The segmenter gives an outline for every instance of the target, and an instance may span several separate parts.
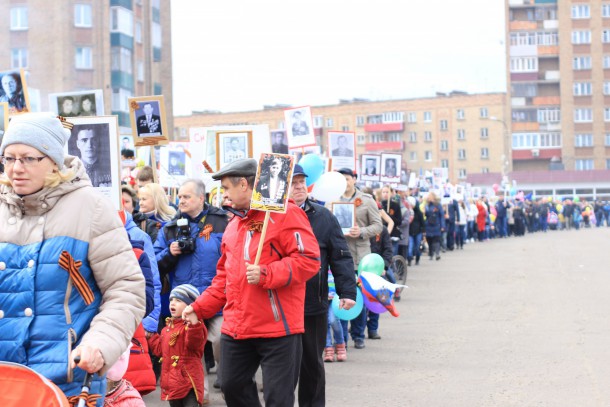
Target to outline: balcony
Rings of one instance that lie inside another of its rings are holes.
[[[539,45],[537,51],[538,55],[542,57],[543,56],[559,56],[559,46],[547,46]]]
[[[509,30],[512,31],[532,31],[537,30],[538,26],[537,22],[533,21],[511,21],[509,24]]]
[[[512,131],[517,132],[521,132],[536,131],[536,133],[539,129],[539,123],[537,122],[512,122]]]
[[[400,152],[404,151],[404,141],[392,141],[388,142],[365,143],[365,151],[369,152],[376,151],[386,151],[384,152],[395,151]]]
[[[546,96],[544,97],[540,96],[538,97],[534,97],[532,101],[532,104],[537,106],[548,105],[554,105],[558,106],[561,104],[561,100],[560,96]]]
[[[400,132],[404,131],[404,122],[391,122],[387,123],[368,123],[364,125],[364,130],[367,132]]]
[[[516,161],[539,160],[549,160],[554,157],[562,157],[561,148],[534,148],[532,149],[528,149],[512,150],[512,159]]]

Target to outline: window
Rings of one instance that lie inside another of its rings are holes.
[[[112,96],[112,111],[129,112],[128,98],[132,97],[131,91],[121,88],[114,88]]]
[[[571,13],[571,17],[574,19],[585,19],[590,18],[590,6],[588,5],[573,5],[572,8]]]
[[[385,112],[387,113],[383,113],[382,118],[383,123],[395,123],[404,122],[404,113],[402,112]]]
[[[610,69],[610,56],[606,55],[604,55],[603,58],[603,68],[606,69]]]
[[[10,11],[10,30],[28,30],[28,11],[27,7],[12,7]]]
[[[429,123],[432,121],[432,116],[431,112],[424,112],[424,122]]]
[[[610,18],[610,4],[603,4],[602,7],[602,17],[605,18]]]
[[[349,131],[349,126],[342,126],[342,131],[345,132]]]
[[[605,133],[605,146],[610,146],[610,133]]]
[[[425,161],[432,161],[432,152],[430,151],[425,151]]]
[[[74,18],[74,23],[75,27],[82,27],[87,28],[92,27],[92,8],[91,4],[76,4],[74,9],[75,13]]]
[[[313,127],[316,128],[322,128],[323,126],[323,116],[317,115],[318,116],[313,116]]]
[[[561,134],[559,133],[544,133],[539,135],[540,137],[540,146],[543,147],[561,147]]]
[[[538,72],[538,57],[512,57],[510,60],[510,72],[516,73],[523,72]]]
[[[573,31],[572,32],[572,44],[590,44],[591,42],[591,31],[585,30],[581,31],[577,30]]]
[[[465,179],[467,177],[467,173],[466,169],[459,169],[458,172],[458,177],[461,179]]]
[[[603,94],[606,95],[610,95],[610,82],[604,82],[603,87]]]
[[[381,124],[383,119],[382,115],[371,115],[367,117],[367,123],[370,124]]]
[[[610,108],[606,107],[605,109],[604,107],[604,121],[606,122],[610,122]]]
[[[488,159],[489,157],[489,149],[485,147],[486,148],[481,148],[481,159]]]
[[[457,132],[457,139],[460,140],[465,140],[465,129],[458,129]]]
[[[417,153],[415,151],[412,151],[409,153],[409,157],[410,161],[417,161]]]
[[[111,7],[110,21],[111,25],[111,32],[115,32],[122,33],[129,36],[133,37],[133,15],[132,11],[122,7]]]
[[[443,151],[448,151],[448,140],[441,140],[440,145],[440,150]]]
[[[575,147],[592,147],[593,145],[593,135],[591,134],[576,134],[574,139],[575,143]]]
[[[416,123],[417,121],[417,114],[414,112],[409,112],[407,116],[407,119],[408,123]]]
[[[441,131],[446,131],[448,128],[448,121],[446,120],[440,120],[440,127]]]
[[[458,120],[459,119],[461,120],[465,119],[465,114],[463,109],[457,109],[456,115]]]
[[[401,141],[401,133],[394,132],[388,134],[388,141],[394,142],[398,142]]]
[[[332,118],[327,118],[326,121],[326,128],[332,128],[334,126],[334,122]]]
[[[357,116],[356,121],[356,125],[360,127],[364,125],[365,124],[365,120],[364,116]]]
[[[92,48],[88,47],[77,47],[75,55],[75,67],[78,69],[92,69]]]
[[[538,92],[537,85],[535,84],[529,84],[511,83],[511,92],[513,96],[518,97],[533,97],[537,96]]]
[[[602,43],[610,43],[610,30],[603,30],[602,33]]]
[[[385,135],[382,133],[373,133],[370,135],[371,143],[375,143],[384,142],[385,140]]]
[[[458,159],[461,160],[465,160],[466,158],[466,150],[464,149],[458,149]]]
[[[145,77],[144,62],[142,61],[137,61],[137,80],[140,82],[144,82]]]
[[[114,71],[121,71],[130,74],[132,73],[132,53],[129,49],[122,47],[111,47],[111,69]]]
[[[432,140],[432,132],[428,131],[425,131],[424,134],[424,141],[427,142],[431,142]]]
[[[449,168],[449,160],[445,159],[442,159],[441,162],[441,168]]]
[[[480,138],[483,139],[487,139],[489,135],[488,134],[488,128],[481,128],[480,131]]]
[[[360,145],[364,145],[366,142],[366,136],[362,134],[358,134],[357,137],[357,144]]]
[[[135,25],[135,41],[138,43],[142,43],[142,23],[140,22],[136,22]]]
[[[552,32],[540,31],[536,32],[532,31],[528,31],[526,32],[514,32],[510,33],[510,46],[535,45],[558,45],[558,32]]]
[[[589,56],[581,56],[579,57],[574,57],[573,60],[573,69],[576,70],[587,70],[591,69],[591,57]]]
[[[540,123],[557,123],[561,121],[561,113],[560,109],[556,108],[540,108],[537,112],[537,116],[536,120]]]
[[[574,109],[574,122],[592,122],[593,120],[593,116],[592,109],[590,108],[581,108],[577,109]]]
[[[151,26],[152,27],[151,32],[151,38],[152,46],[155,48],[161,48],[162,46],[162,29],[160,24],[155,22],[153,22]]]
[[[579,159],[575,160],[575,170],[581,171],[592,170],[594,169],[594,160],[592,159]]]
[[[409,132],[409,142],[412,143],[416,143],[417,141],[417,133],[413,131]]]
[[[592,93],[592,84],[589,82],[575,82],[573,85],[573,92],[574,96],[584,96],[591,95]]]
[[[11,50],[11,69],[24,68],[28,67],[28,52],[27,48],[15,48]]]
[[[488,109],[486,108],[480,108],[480,118],[487,118],[488,116]]]
[[[487,167],[482,167],[481,169],[481,173],[489,173],[489,168]]]

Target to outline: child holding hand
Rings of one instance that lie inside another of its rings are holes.
[[[166,318],[166,325],[159,334],[152,335],[148,340],[149,346],[153,354],[162,357],[161,386],[161,399],[169,401],[171,407],[197,407],[203,404],[204,373],[202,360],[204,348],[207,337],[207,330],[201,321],[183,321],[182,316],[184,308],[192,303],[199,295],[198,289],[191,284],[184,284],[176,287],[171,291],[169,305],[171,317]]]

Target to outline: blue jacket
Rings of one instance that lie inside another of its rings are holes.
[[[444,211],[440,204],[427,204],[425,208],[425,230],[426,236],[432,237],[437,236],[441,236],[441,229],[446,230]]]
[[[161,290],[161,284],[158,266],[153,245],[150,236],[136,225],[132,218],[131,214],[126,212],[126,222],[125,227],[131,241],[142,241],[144,246],[143,249],[150,261],[150,265],[152,273],[154,289],[154,309],[142,321],[144,329],[149,332],[157,332],[158,328],[158,322],[161,306],[160,294]]]
[[[200,236],[200,229],[199,222],[185,216],[178,212],[172,221],[168,222],[160,232],[154,246],[160,274],[173,273],[172,289],[180,284],[192,284],[202,293],[211,283],[216,274],[216,267],[221,255],[220,248],[223,234],[227,225],[226,212],[218,208],[206,204],[203,213],[205,217],[203,221],[203,229],[209,224],[212,230],[208,236],[204,235]],[[194,252],[174,257],[169,251],[170,244],[175,241],[178,234],[177,219],[184,218],[189,219],[190,236],[196,240]]]

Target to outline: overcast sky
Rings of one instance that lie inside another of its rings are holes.
[[[296,2],[291,0],[246,0],[224,1],[174,0],[172,6],[173,75],[174,115],[187,115],[194,111],[206,110],[233,111],[258,110],[265,105],[286,104],[295,106],[335,104],[340,99],[364,98],[376,100],[422,97],[453,90],[462,90],[472,93],[503,92],[506,86],[504,33],[504,0],[375,0],[313,0]]]

